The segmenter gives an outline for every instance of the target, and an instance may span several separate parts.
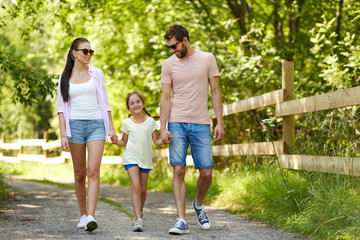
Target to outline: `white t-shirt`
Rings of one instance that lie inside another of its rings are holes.
[[[82,83],[78,84],[74,84],[70,82],[69,88],[70,104],[71,105],[70,112],[70,119],[75,120],[87,120],[102,119],[102,117],[99,106],[97,98],[96,87],[95,81],[93,77],[89,81]]]
[[[210,124],[208,109],[209,81],[212,77],[219,76],[219,73],[214,55],[212,53],[196,50],[191,56],[184,58],[179,58],[174,54],[163,62],[161,73],[161,83],[171,84],[172,94],[172,103],[169,115],[169,122],[175,122],[199,124]]]
[[[146,169],[153,169],[152,154],[152,133],[156,130],[158,126],[153,118],[147,117],[143,123],[135,123],[129,118],[125,119],[121,127],[121,131],[122,131],[128,135],[128,139],[124,153],[123,158],[123,164],[138,164],[139,167]]]

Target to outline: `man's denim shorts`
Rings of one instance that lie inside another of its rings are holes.
[[[138,166],[138,164],[127,164],[123,165],[125,169],[126,170],[127,170],[132,167]],[[149,173],[151,169],[147,169],[139,167],[139,171],[145,173],[149,174],[147,173]]]
[[[169,145],[170,161],[170,165],[186,165],[186,161],[187,151],[190,144],[191,150],[191,154],[194,162],[195,168],[213,168],[212,142],[211,141],[210,125],[206,124],[179,123],[176,122],[168,123],[168,129],[173,137],[173,141],[171,141]]]
[[[84,144],[95,140],[101,140],[105,141],[105,129],[103,121],[103,119],[87,120],[70,120],[71,138],[67,138],[70,143],[80,144]]]

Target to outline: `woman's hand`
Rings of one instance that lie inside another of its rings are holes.
[[[70,152],[70,150],[68,140],[66,136],[62,136],[64,137],[61,137],[61,146],[64,151],[69,152]]]
[[[112,131],[111,131],[109,135],[111,140],[113,144],[116,144],[118,141],[118,137],[116,133]]]

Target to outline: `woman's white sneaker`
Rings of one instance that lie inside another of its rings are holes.
[[[80,219],[78,225],[77,223],[77,228],[80,229],[86,228],[85,227],[85,226],[87,222],[87,217],[86,215],[82,215]]]
[[[98,225],[97,226],[97,221],[95,220],[93,216],[89,215],[88,217],[87,215],[87,222],[85,226],[85,231],[91,232],[96,229]]]

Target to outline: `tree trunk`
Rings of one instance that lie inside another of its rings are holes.
[[[228,5],[237,21],[238,27],[240,31],[241,36],[247,34],[246,22],[245,20],[247,15],[249,18],[249,22],[250,22],[252,17],[252,13],[250,11],[253,9],[247,4],[246,0],[240,0],[240,2],[237,1],[239,0],[227,0]],[[245,49],[245,50],[249,50],[249,42],[246,41],[242,43]]]
[[[340,40],[341,36],[341,26],[342,10],[343,2],[345,1],[341,0],[339,2],[339,4],[337,9],[336,18],[336,36],[335,43],[336,45],[339,40]]]

